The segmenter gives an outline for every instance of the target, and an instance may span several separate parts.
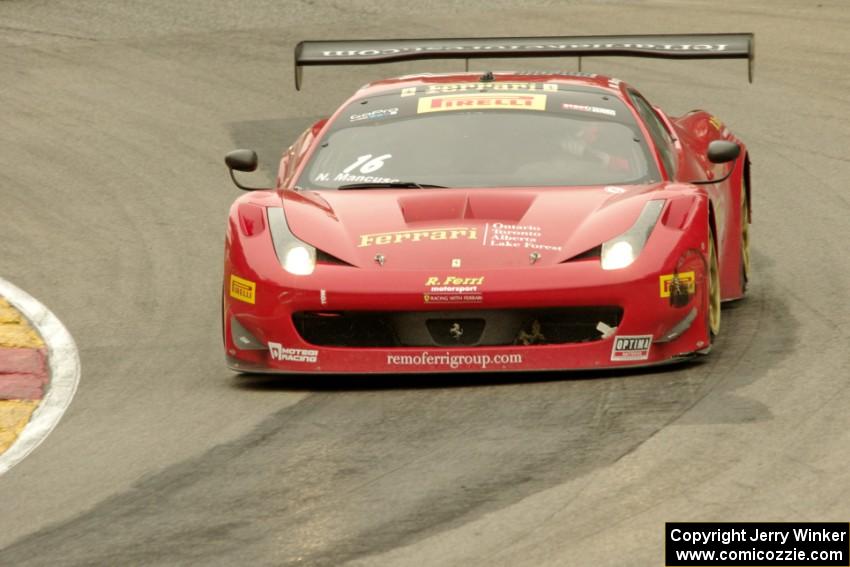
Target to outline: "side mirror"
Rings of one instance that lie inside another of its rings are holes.
[[[255,151],[246,149],[237,149],[226,154],[225,158],[225,162],[229,169],[239,171],[248,172],[252,172],[256,170],[258,165],[258,157]]]
[[[234,171],[251,172],[255,171],[258,166],[258,157],[255,151],[247,149],[237,149],[226,154],[225,158],[225,162],[227,166],[232,180],[236,186],[240,189],[248,191],[261,190],[264,188],[256,188],[244,186],[238,182],[234,175]]]
[[[707,152],[707,156],[710,162],[717,164],[731,162],[737,159],[741,153],[741,149],[739,145],[733,142],[725,140],[715,140],[710,143]],[[689,182],[696,185],[708,185],[722,182],[729,178],[735,170],[734,163],[725,175],[717,179],[699,180]]]
[[[740,154],[741,149],[739,145],[733,142],[724,140],[715,140],[710,143],[707,152],[707,156],[710,162],[717,164],[726,163],[735,160]]]

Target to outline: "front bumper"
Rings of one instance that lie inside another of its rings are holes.
[[[292,277],[280,270],[270,278],[254,274],[225,273],[224,336],[228,367],[240,372],[319,373],[489,372],[494,371],[579,370],[654,365],[678,360],[709,349],[706,321],[707,299],[703,256],[693,254],[683,263],[683,249],[661,264],[674,265],[679,273],[693,272],[692,289],[688,301],[675,306],[664,294],[664,280],[673,270],[658,269],[602,271],[595,259],[530,269],[492,270],[467,274],[454,270],[460,277],[481,278],[475,290],[460,296],[457,303],[426,300],[432,289],[424,285],[437,276],[442,283],[443,274],[434,270],[400,271],[366,270],[342,266],[320,265],[311,276]],[[360,347],[315,345],[306,341],[293,322],[294,312],[429,312],[444,314],[454,309],[467,314],[479,310],[501,310],[561,308],[569,306],[619,306],[623,317],[610,335],[590,341],[555,344],[508,344],[501,346],[451,346],[441,345]],[[254,304],[233,296],[227,291],[231,274],[255,284]]]

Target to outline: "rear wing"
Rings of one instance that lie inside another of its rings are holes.
[[[419,59],[465,59],[468,63],[468,59],[485,58],[555,57],[578,56],[581,70],[581,57],[602,56],[620,56],[681,59],[748,59],[748,79],[753,82],[754,34],[748,33],[722,34],[577,36],[428,39],[302,41],[295,48],[295,86],[299,91],[302,83],[302,70],[304,66],[370,64]]]

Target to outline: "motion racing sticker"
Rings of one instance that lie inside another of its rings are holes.
[[[317,363],[318,351],[313,349],[307,349],[285,348],[282,344],[274,342],[269,342],[268,345],[271,359],[277,361],[301,362],[308,363]]]

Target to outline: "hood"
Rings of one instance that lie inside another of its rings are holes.
[[[530,253],[539,253],[538,264],[555,264],[587,251],[624,232],[633,224],[644,204],[663,188],[663,184],[619,187],[455,189],[381,189],[302,192],[283,191],[283,204],[289,228],[297,238],[341,260],[362,268],[377,267],[375,255],[382,254],[386,268],[409,269],[450,266],[458,258],[464,268],[530,266]]]

